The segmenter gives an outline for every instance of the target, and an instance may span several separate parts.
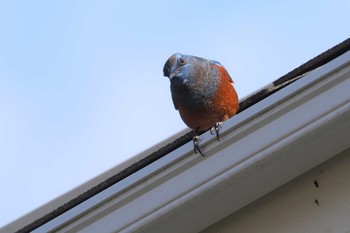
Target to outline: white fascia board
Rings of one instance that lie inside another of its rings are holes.
[[[48,232],[52,231],[69,232],[197,232],[239,209],[308,170],[330,158],[350,146],[350,52],[348,52],[317,69],[225,122],[221,131],[221,141],[217,142],[214,136],[208,132],[202,135],[200,145],[206,155],[205,158],[193,153],[193,146],[190,142],[114,185],[35,230],[34,232]]]

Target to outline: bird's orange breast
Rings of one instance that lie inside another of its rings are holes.
[[[221,66],[216,66],[219,71],[220,75],[220,81],[214,96],[206,105],[200,108],[191,108],[185,107],[180,103],[176,103],[181,117],[187,126],[198,131],[199,130],[206,130],[212,128],[217,122],[221,122],[225,121],[235,115],[238,110],[239,105],[238,98],[237,94],[233,86],[233,82],[226,70]],[[176,101],[174,99],[174,104]]]

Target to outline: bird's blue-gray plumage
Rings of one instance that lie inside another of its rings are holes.
[[[217,68],[213,64],[221,65],[218,62],[198,57],[175,53],[168,61],[163,68],[164,76],[169,76],[171,83],[172,98],[181,103],[186,107],[193,108],[203,108],[210,104],[217,90],[220,81]],[[176,110],[178,108],[174,102]]]

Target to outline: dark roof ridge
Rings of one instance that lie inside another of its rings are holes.
[[[160,148],[156,151],[138,161],[102,182],[83,193],[61,206],[49,213],[41,217],[16,232],[29,232],[37,228],[76,206],[102,191],[108,188],[116,183],[141,169],[159,159],[190,141],[195,135],[194,130],[180,137],[168,144]],[[275,81],[270,85],[257,92],[240,102],[240,109],[238,113],[243,111],[281,89],[304,76],[304,74],[309,72],[323,65],[350,50],[350,37],[348,39],[308,61]]]

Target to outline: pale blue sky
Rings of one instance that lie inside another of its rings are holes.
[[[67,1],[0,1],[0,182],[2,189],[0,196],[0,227],[151,146],[185,128],[171,101],[168,79],[162,76],[163,65],[171,54],[178,52],[195,55],[216,60],[225,66],[235,81],[235,86],[240,97],[244,97],[264,86],[310,59],[349,37],[350,0],[288,1],[140,1]]]

